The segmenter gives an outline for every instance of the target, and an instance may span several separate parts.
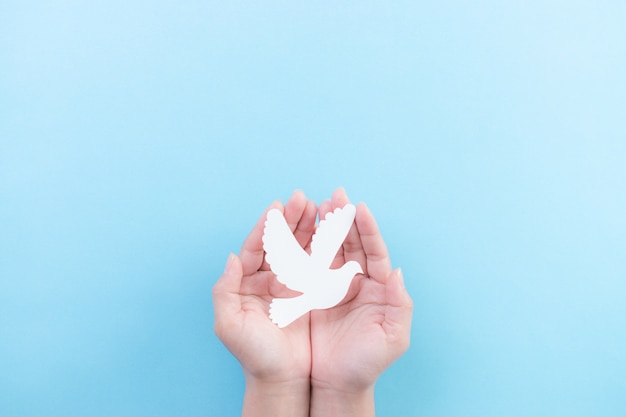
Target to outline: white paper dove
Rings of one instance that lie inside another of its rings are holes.
[[[338,208],[327,214],[325,220],[321,221],[312,239],[310,255],[300,246],[290,229],[281,211],[274,208],[267,213],[263,237],[263,247],[266,253],[266,260],[279,281],[291,289],[303,293],[292,298],[274,298],[270,304],[269,317],[279,328],[283,328],[313,309],[325,309],[335,306],[345,297],[353,277],[363,271],[359,263],[355,261],[349,261],[338,269],[330,269],[330,266],[347,235],[354,220],[356,212],[355,206],[348,204],[342,208]]]

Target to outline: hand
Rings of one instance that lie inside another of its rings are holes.
[[[213,288],[216,334],[241,364],[246,378],[246,397],[244,401],[244,415],[274,415],[277,406],[282,407],[285,415],[300,415],[303,410],[308,415],[310,389],[311,355],[309,313],[285,328],[280,329],[268,319],[269,305],[273,297],[291,297],[298,295],[277,282],[264,258],[262,238],[266,213],[273,208],[281,209],[298,242],[306,249],[309,245],[314,231],[317,212],[315,203],[307,200],[303,193],[296,191],[284,207],[278,202],[273,203],[259,220],[243,244],[239,257],[230,254],[224,273]],[[288,411],[291,399],[297,401],[297,413]],[[266,403],[271,399],[273,404]]]
[[[311,330],[312,362],[311,377],[312,393],[311,416],[336,414],[349,415],[373,415],[373,388],[376,380],[388,366],[407,350],[409,345],[412,310],[412,301],[404,287],[402,275],[400,269],[393,271],[386,247],[373,216],[364,204],[358,204],[355,222],[331,267],[336,268],[350,260],[359,261],[365,273],[355,277],[347,294],[341,304],[327,310],[316,310],[311,313]],[[321,204],[319,210],[321,218],[337,207],[342,207],[350,201],[342,189],[333,192],[332,199]]]

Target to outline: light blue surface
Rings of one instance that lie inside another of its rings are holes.
[[[626,416],[626,5],[623,1],[325,2],[305,6],[303,2],[27,1],[0,2],[0,416],[233,416],[239,413],[244,386],[239,366],[213,334],[210,290],[230,251],[236,251],[265,206],[299,188],[319,202],[343,185],[354,200],[367,202],[378,219],[396,266],[402,266],[415,306],[412,345],[408,353],[387,371],[376,386],[379,416]]]

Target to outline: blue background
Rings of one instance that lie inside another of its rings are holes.
[[[556,1],[324,2],[98,1],[0,1],[0,416],[233,416],[239,414],[244,384],[239,366],[213,334],[210,290],[231,251],[236,251],[266,205],[300,188],[319,203],[342,185],[354,201],[366,201],[378,220],[396,266],[402,266],[415,306],[411,349],[382,376],[377,385],[377,412],[383,416],[625,416],[626,407],[626,4],[622,1]]]

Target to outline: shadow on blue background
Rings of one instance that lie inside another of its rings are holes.
[[[297,187],[319,202],[343,185],[354,201],[366,201],[380,223],[395,266],[402,266],[415,306],[412,347],[377,383],[377,409],[380,416],[626,416],[626,118],[626,8],[622,2],[442,2],[436,3],[329,2],[313,5],[279,3],[28,1],[0,3],[0,416],[222,416],[239,414],[244,385],[238,364],[213,334],[210,290],[231,251],[235,252],[264,208],[275,199],[286,200]]]

